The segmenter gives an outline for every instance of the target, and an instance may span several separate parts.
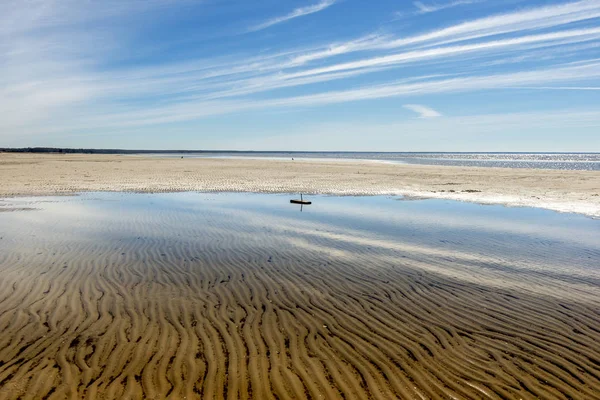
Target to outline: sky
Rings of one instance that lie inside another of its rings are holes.
[[[48,146],[82,148],[340,151],[600,151],[600,0],[560,1],[516,0],[252,0],[0,0],[0,147]]]

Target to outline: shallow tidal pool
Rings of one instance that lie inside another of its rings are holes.
[[[391,197],[344,197],[310,196],[312,205],[302,207],[288,203],[296,195],[184,193],[158,194],[88,193],[77,196],[10,198],[0,201],[0,398],[283,398],[529,398],[599,398],[600,388],[600,221],[582,216],[527,208],[510,208],[437,200],[415,200]]]

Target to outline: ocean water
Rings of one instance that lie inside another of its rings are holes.
[[[387,162],[411,164],[457,166],[513,168],[553,169],[566,170],[600,170],[600,153],[455,153],[433,152],[250,152],[206,151],[208,152],[161,154],[156,156],[167,157],[182,157],[242,158],[309,159],[346,160],[367,160],[379,162]]]

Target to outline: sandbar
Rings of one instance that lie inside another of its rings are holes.
[[[186,191],[219,192],[294,193],[340,195],[401,195],[410,198],[438,198],[482,203],[544,208],[562,212],[574,212],[596,217],[600,216],[600,171],[581,171],[412,165],[358,161],[246,159],[218,158],[174,158],[142,156],[71,154],[0,154],[0,197],[39,195],[55,195],[94,191],[159,192],[177,192]]]

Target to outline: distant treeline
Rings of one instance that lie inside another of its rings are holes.
[[[82,148],[78,149],[68,148],[31,147],[30,147],[25,148],[0,148],[0,152],[19,153],[54,153],[77,154],[150,154],[150,153],[154,154],[158,153],[162,154],[179,153],[209,153],[214,151],[192,150],[135,150],[113,149],[86,149]]]

